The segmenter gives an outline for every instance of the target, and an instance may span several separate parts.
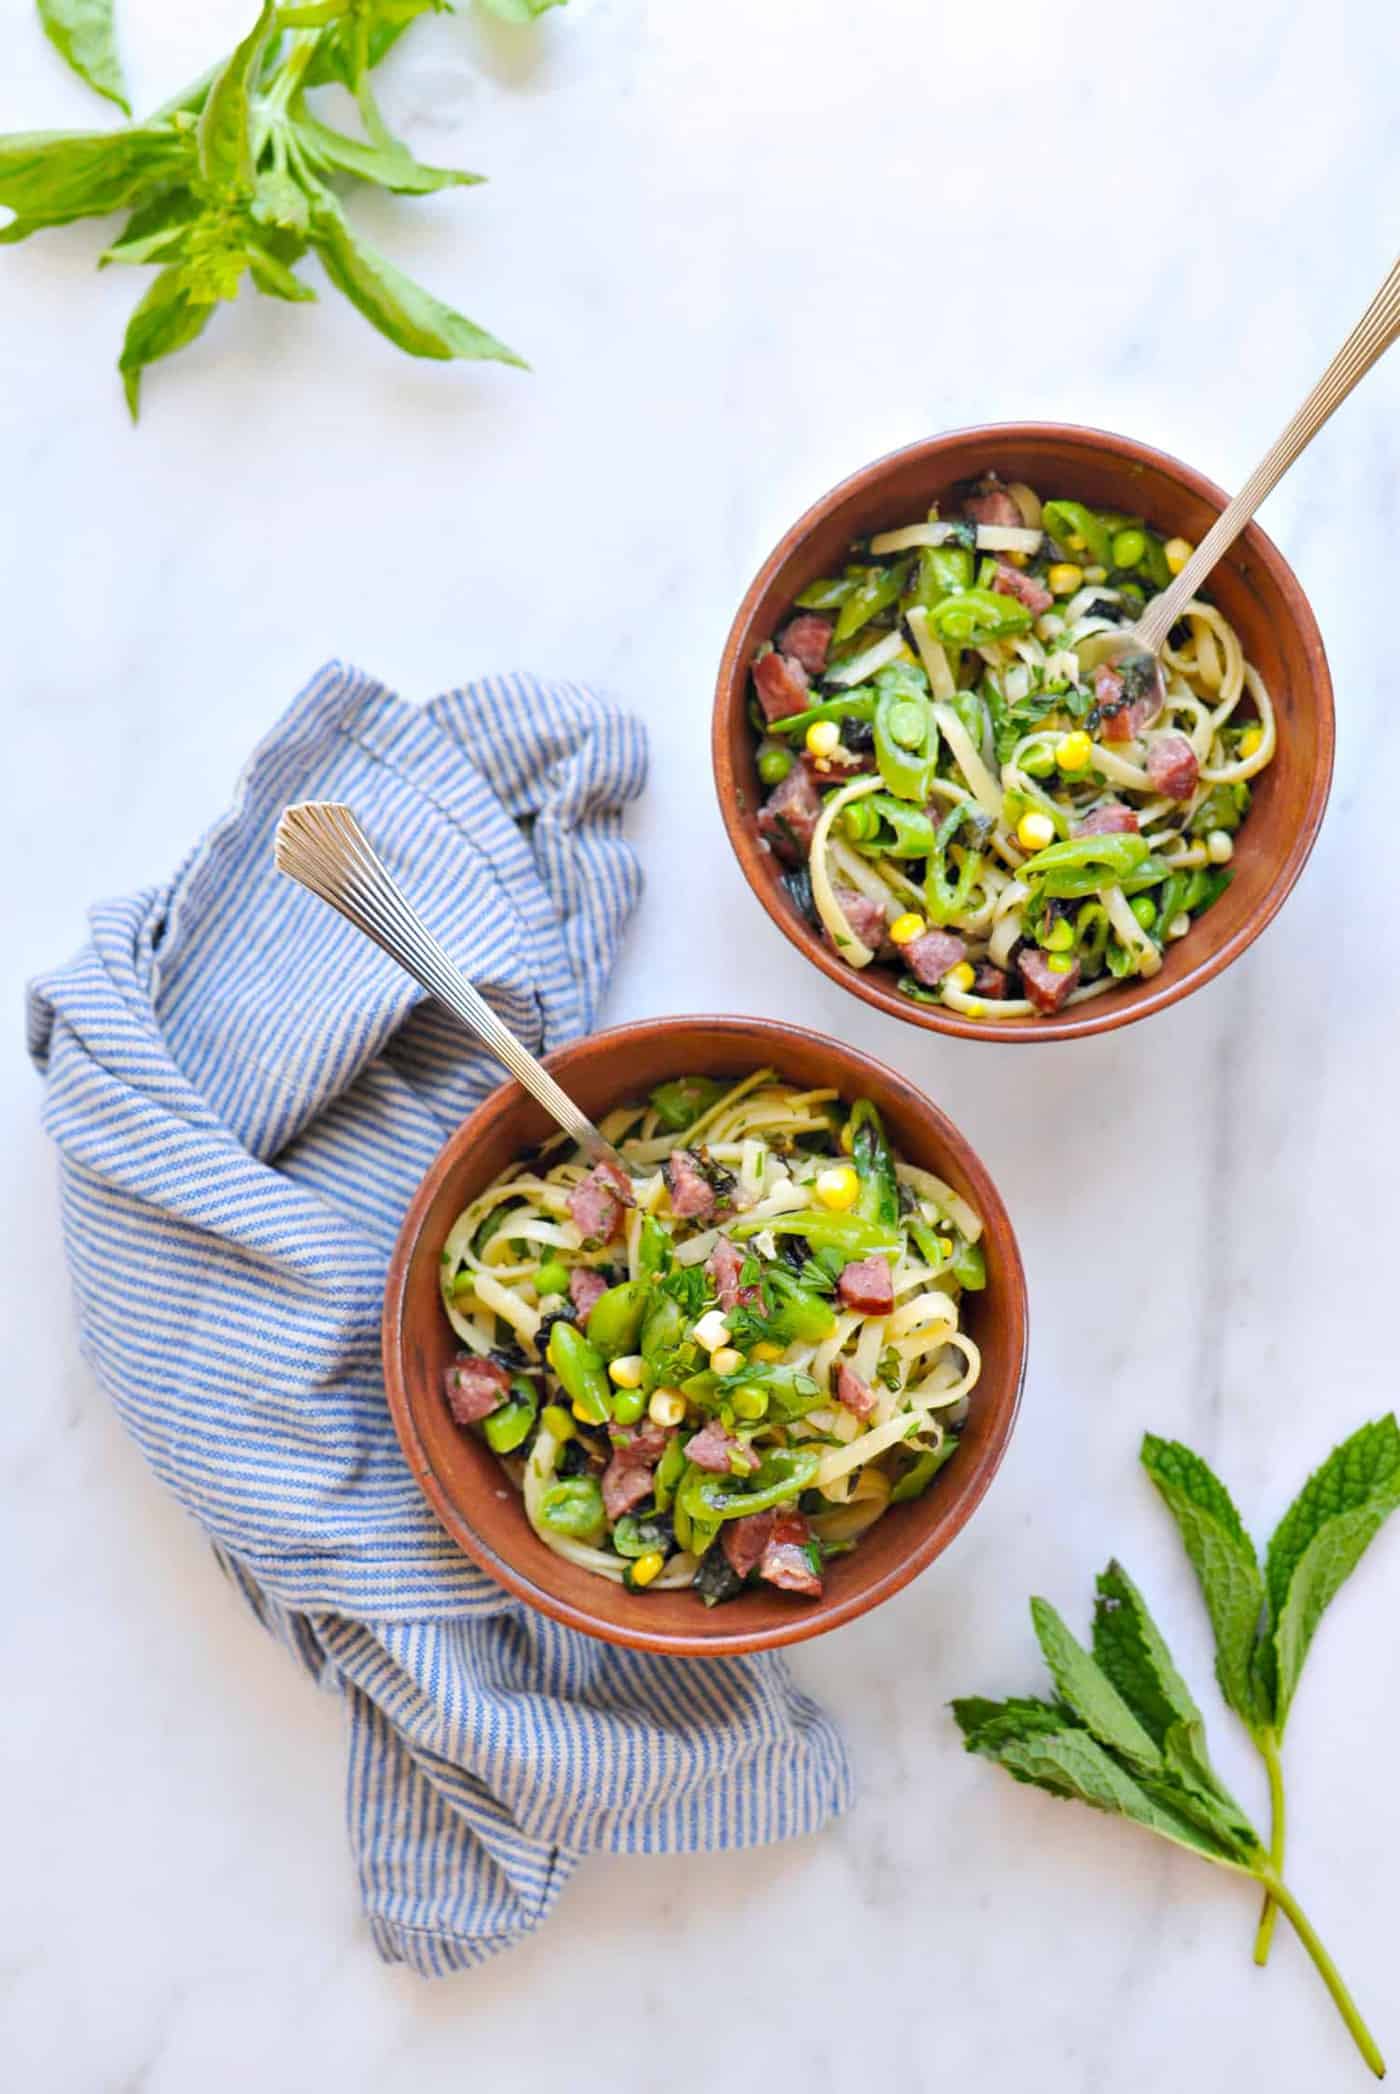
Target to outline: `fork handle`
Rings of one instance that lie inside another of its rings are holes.
[[[1400,334],[1400,263],[1398,259],[1363,316],[1344,342],[1291,421],[1214,524],[1180,574],[1148,607],[1135,630],[1146,650],[1157,654],[1187,603],[1292,464],[1343,401]]]

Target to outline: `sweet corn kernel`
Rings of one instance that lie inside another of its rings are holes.
[[[1083,570],[1077,563],[1053,563],[1047,572],[1046,581],[1053,594],[1058,597],[1069,597],[1075,594],[1083,584],[1084,577]]]
[[[892,942],[901,946],[913,943],[922,936],[926,928],[925,918],[917,912],[912,911],[901,914],[890,926],[888,934]]]
[[[937,1242],[940,1255],[944,1260],[952,1257],[954,1253],[954,1243],[949,1237],[938,1237]]]
[[[1012,551],[1002,556],[1014,567],[1022,568],[1026,566],[1028,557],[1024,552]]]
[[[1034,810],[1026,812],[1019,820],[1016,833],[1018,845],[1027,852],[1037,852],[1051,844],[1055,838],[1055,827],[1053,821],[1043,813]]]
[[[1191,919],[1188,913],[1183,912],[1176,915],[1166,927],[1166,937],[1170,940],[1177,940],[1186,935],[1191,927]]]
[[[810,754],[819,759],[829,758],[840,744],[840,727],[834,720],[819,720],[809,725],[805,738],[806,747]]]
[[[975,980],[975,971],[970,964],[964,961],[952,967],[943,978],[946,985],[964,993],[972,988]]]
[[[1257,726],[1252,726],[1245,731],[1240,740],[1238,753],[1241,759],[1248,759],[1257,753],[1263,742],[1263,730]]]
[[[853,1153],[854,1139],[852,1127],[849,1121],[843,1125],[839,1140],[839,1147],[847,1154]]]
[[[693,1333],[695,1339],[706,1351],[711,1353],[728,1343],[730,1333],[724,1314],[718,1309],[712,1309],[696,1321]]]
[[[568,1411],[562,1406],[557,1404],[550,1404],[545,1407],[541,1415],[541,1426],[556,1439],[563,1442],[573,1437],[575,1432],[574,1422]]]
[[[718,1348],[711,1354],[710,1363],[714,1372],[722,1376],[728,1376],[738,1371],[746,1364],[744,1355],[734,1347],[727,1345]]]
[[[608,1366],[608,1374],[613,1383],[621,1389],[634,1390],[640,1388],[646,1370],[643,1358],[639,1355],[627,1355],[612,1360]]]
[[[853,1206],[859,1194],[859,1178],[854,1168],[848,1165],[828,1167],[818,1172],[814,1184],[815,1198],[822,1206],[834,1211],[845,1211]]]
[[[664,1566],[664,1555],[659,1551],[651,1551],[633,1560],[631,1567],[631,1582],[633,1586],[644,1588],[652,1583],[660,1573]]]
[[[1166,542],[1164,549],[1165,560],[1170,572],[1175,576],[1180,574],[1196,550],[1191,543],[1180,537],[1174,537]]]
[[[1206,850],[1209,861],[1215,865],[1223,865],[1231,861],[1234,853],[1234,845],[1231,835],[1226,831],[1217,829],[1209,832],[1206,838]]]
[[[662,1387],[653,1391],[648,1404],[648,1414],[652,1422],[665,1429],[682,1423],[686,1409],[685,1397],[678,1390]]]
[[[1098,584],[1105,582],[1107,578],[1107,570],[1100,564],[1085,565],[1084,572],[1085,583]]]
[[[781,1359],[783,1355],[783,1348],[770,1341],[760,1341],[751,1348],[748,1358],[752,1364],[771,1364]]]
[[[1057,763],[1062,771],[1076,771],[1084,769],[1092,759],[1093,743],[1088,733],[1082,730],[1074,730],[1064,736],[1059,743],[1055,753]]]
[[[985,1005],[979,1000],[970,1000],[966,1004],[965,1015],[974,1018],[982,1018],[985,1014]]]

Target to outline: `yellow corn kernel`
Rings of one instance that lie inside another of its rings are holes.
[[[784,1349],[771,1341],[760,1341],[751,1348],[748,1356],[751,1363],[758,1364],[770,1364],[782,1359]]]
[[[819,720],[809,725],[805,738],[806,747],[810,754],[819,759],[829,758],[840,744],[840,729],[838,724],[831,720]]]
[[[853,1207],[859,1195],[860,1186],[857,1172],[849,1164],[822,1169],[816,1176],[814,1190],[817,1201],[829,1210],[844,1211]]]
[[[1263,742],[1263,729],[1258,726],[1253,726],[1244,731],[1239,744],[1239,757],[1246,760],[1256,754]]]
[[[1081,771],[1090,763],[1093,752],[1093,743],[1088,733],[1082,730],[1074,730],[1063,736],[1056,750],[1056,762],[1062,771]]]
[[[1188,541],[1180,537],[1174,537],[1166,542],[1164,549],[1165,560],[1170,572],[1175,576],[1180,574],[1194,553],[1195,547]]]
[[[640,1355],[628,1355],[613,1359],[608,1366],[609,1377],[617,1387],[629,1390],[641,1388],[645,1373],[645,1363]]]
[[[982,1018],[985,1014],[985,1005],[979,1000],[969,1000],[966,1007],[965,1015],[972,1018]]]
[[[1002,555],[1011,565],[1022,569],[1026,566],[1028,557],[1024,552],[1013,551]]]
[[[890,926],[888,934],[892,942],[901,946],[913,943],[922,936],[927,926],[922,915],[914,911],[909,911],[898,916]]]
[[[710,1354],[727,1344],[729,1339],[729,1327],[723,1312],[718,1309],[712,1309],[698,1319],[693,1330],[694,1339]]]
[[[1226,831],[1218,829],[1209,832],[1206,838],[1206,851],[1209,862],[1217,866],[1229,863],[1234,856],[1234,846],[1232,836]]]
[[[684,1418],[686,1409],[686,1400],[681,1392],[671,1388],[661,1387],[652,1392],[648,1405],[648,1416],[654,1424],[666,1428],[680,1424]]]
[[[568,1410],[558,1404],[548,1404],[541,1413],[541,1426],[558,1441],[565,1442],[575,1436],[575,1424]]]
[[[838,1144],[845,1154],[853,1153],[854,1140],[853,1131],[849,1121],[843,1125]]]
[[[1055,826],[1051,819],[1042,812],[1033,810],[1023,814],[1018,823],[1016,832],[1017,842],[1023,850],[1034,853],[1044,849],[1055,840]]]
[[[651,1551],[633,1560],[631,1567],[631,1582],[634,1587],[646,1587],[654,1581],[664,1566],[664,1555],[659,1551]]]
[[[965,961],[951,968],[943,978],[945,984],[963,992],[970,990],[975,982],[975,971],[971,965]]]
[[[1107,570],[1100,564],[1086,565],[1083,571],[1085,582],[1097,585],[1105,582],[1107,578]]]
[[[1182,912],[1174,916],[1166,928],[1166,939],[1175,941],[1187,935],[1191,928],[1191,919],[1188,913]]]
[[[1075,594],[1083,584],[1084,577],[1083,570],[1078,564],[1066,562],[1051,564],[1046,577],[1047,584],[1055,596],[1067,598]]]
[[[744,1355],[733,1346],[721,1346],[710,1355],[710,1365],[714,1372],[722,1376],[728,1376],[738,1371],[746,1364]]]

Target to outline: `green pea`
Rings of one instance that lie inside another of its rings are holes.
[[[782,782],[791,772],[794,760],[791,751],[781,747],[773,747],[762,750],[758,758],[758,771],[760,779],[765,785],[774,786]]]
[[[610,1415],[610,1390],[603,1357],[573,1324],[561,1319],[551,1327],[547,1348],[547,1358],[564,1391],[570,1398],[581,1418],[590,1423],[604,1423]]]
[[[559,1260],[550,1260],[539,1267],[536,1276],[537,1293],[541,1296],[566,1294],[569,1289],[569,1275],[567,1267]]]
[[[1147,539],[1142,529],[1128,528],[1116,533],[1112,541],[1112,564],[1115,568],[1128,569],[1137,567],[1147,553]]]
[[[587,1342],[607,1361],[637,1351],[643,1319],[653,1290],[647,1282],[639,1280],[623,1282],[608,1289],[599,1297],[589,1315],[587,1325]]]
[[[612,1396],[612,1414],[618,1424],[630,1426],[640,1421],[646,1406],[647,1398],[643,1390],[639,1388],[634,1390],[617,1389]]]
[[[539,1517],[551,1531],[586,1542],[598,1541],[606,1529],[606,1515],[600,1487],[594,1477],[581,1475],[557,1482],[546,1489],[539,1502]]]
[[[924,708],[916,702],[906,699],[898,702],[889,710],[887,728],[890,739],[901,748],[908,750],[921,750],[925,741],[926,722]]]
[[[866,800],[858,800],[847,806],[842,815],[842,825],[846,835],[853,842],[869,841],[879,832],[880,818]]]
[[[1032,777],[1041,778],[1049,776],[1056,769],[1056,758],[1053,750],[1043,744],[1028,750],[1021,760],[1020,767],[1024,773]]]
[[[1157,919],[1157,910],[1149,895],[1142,894],[1135,897],[1130,904],[1131,910],[1138,923],[1146,930],[1152,929]]]

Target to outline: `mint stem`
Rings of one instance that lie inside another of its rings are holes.
[[[1276,1877],[1283,1872],[1286,1841],[1286,1802],[1279,1736],[1270,1728],[1257,1735],[1256,1742],[1267,1767],[1271,1813],[1270,1861]],[[1273,1938],[1277,1908],[1272,1895],[1266,1889],[1254,1945],[1254,1961],[1260,1968],[1267,1965]]]
[[[1284,1911],[1326,1985],[1364,2059],[1377,2078],[1384,2078],[1386,2069],[1384,2060],[1332,1959],[1288,1887],[1270,1867],[1257,1873],[1271,1899]]]

